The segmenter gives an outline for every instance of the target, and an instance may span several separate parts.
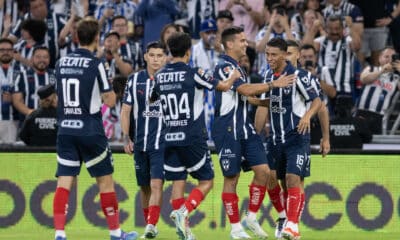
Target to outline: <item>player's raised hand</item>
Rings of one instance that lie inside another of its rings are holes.
[[[277,80],[273,81],[273,87],[276,87],[281,88],[286,87],[292,85],[295,81],[297,77],[295,74],[288,75],[284,74],[282,74]]]
[[[322,155],[322,157],[325,157],[330,151],[330,143],[329,139],[325,139],[323,137],[320,141],[320,147],[319,151]]]

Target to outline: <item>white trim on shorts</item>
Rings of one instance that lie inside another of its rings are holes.
[[[164,170],[171,172],[181,172],[186,170],[188,173],[197,171],[198,170],[203,166],[205,165],[207,157],[207,152],[206,152],[201,160],[196,164],[192,167],[186,169],[186,168],[182,166],[183,167],[172,167],[165,164],[164,165]]]

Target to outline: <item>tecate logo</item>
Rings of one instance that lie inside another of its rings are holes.
[[[66,128],[78,129],[82,129],[84,125],[83,121],[79,120],[63,120],[61,123],[61,127]]]

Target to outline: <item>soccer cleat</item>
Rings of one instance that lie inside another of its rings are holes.
[[[241,230],[231,231],[230,236],[231,239],[251,239],[251,237],[243,230],[245,229],[239,229]]]
[[[144,236],[145,239],[151,239],[155,238],[158,234],[158,230],[157,230],[156,226],[155,226],[151,224],[147,224],[145,230],[144,235],[142,237]]]
[[[278,218],[276,222],[275,235],[276,238],[278,239],[282,238],[282,231],[286,223],[286,218]]]
[[[54,239],[57,240],[67,240],[66,236],[65,238],[60,236],[58,236]]]
[[[284,228],[282,232],[282,236],[284,239],[291,240],[295,240],[299,238],[300,238],[300,236],[299,232],[295,229],[292,229],[294,228],[289,225],[291,224],[287,224]],[[292,225],[294,225],[293,223]]]
[[[268,238],[268,234],[263,230],[256,219],[249,219],[248,217],[244,217],[241,223],[244,228],[250,230],[257,238],[262,239],[266,239]]]
[[[121,236],[119,237],[111,236],[110,240],[135,240],[139,237],[138,236],[137,232],[133,231],[128,233],[122,231]]]
[[[187,217],[185,222],[186,226],[186,236],[187,236],[185,240],[196,240],[195,236],[191,230],[189,226],[189,220]]]
[[[175,210],[171,212],[170,217],[174,222],[176,227],[177,233],[179,237],[185,239],[187,238],[186,223],[186,218],[187,218],[182,211],[176,210]]]

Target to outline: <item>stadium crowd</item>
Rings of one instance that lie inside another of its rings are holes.
[[[335,99],[346,96],[352,99],[352,115],[365,121],[372,134],[382,134],[382,119],[386,111],[393,103],[394,97],[398,89],[398,78],[399,62],[392,63],[399,59],[400,41],[399,33],[394,30],[400,26],[400,8],[397,0],[377,1],[337,0],[320,1],[316,0],[257,0],[253,1],[233,0],[206,1],[200,0],[183,1],[173,0],[156,1],[144,0],[115,0],[93,1],[85,0],[21,1],[1,0],[0,5],[0,19],[3,23],[0,29],[1,91],[0,144],[12,144],[20,139],[18,133],[26,117],[40,106],[37,91],[41,86],[54,83],[53,70],[58,59],[74,51],[78,46],[76,31],[77,23],[85,16],[91,16],[99,21],[101,28],[101,45],[95,54],[105,62],[109,80],[118,79],[113,86],[121,95],[125,84],[120,78],[125,78],[146,66],[143,56],[146,45],[152,41],[159,40],[165,44],[170,33],[182,31],[190,34],[194,44],[192,48],[191,65],[212,72],[222,51],[220,39],[222,31],[231,25],[244,27],[248,43],[245,67],[250,82],[260,82],[269,66],[265,57],[265,45],[271,39],[277,37],[287,40],[296,40],[301,46],[299,64],[318,77],[325,96],[331,119],[335,116]],[[102,107],[104,125],[108,139],[114,141],[122,141],[120,122],[120,101],[115,108]],[[214,112],[215,98],[214,91],[207,91],[204,101],[207,125],[210,139]],[[249,112],[254,117],[257,107],[250,107]],[[313,140],[317,139],[321,134],[315,129],[313,136]]]
[[[275,237],[294,240],[300,238],[298,223],[305,203],[304,178],[310,176],[310,130],[319,145],[323,156],[328,154],[332,137],[348,137],[358,145],[371,140],[371,134],[381,134],[384,113],[393,103],[400,86],[399,28],[400,22],[400,2],[396,0],[329,0],[325,1],[313,0],[191,0],[187,1],[161,0],[48,1],[44,0],[17,1],[1,0],[0,78],[1,84],[0,125],[0,144],[14,144],[19,138],[28,145],[52,144],[41,139],[57,141],[58,183],[53,206],[56,239],[66,240],[64,228],[69,192],[83,162],[99,185],[101,205],[109,226],[111,239],[136,239],[138,233],[122,231],[119,227],[118,204],[112,178],[112,160],[107,141],[123,142],[125,153],[134,154],[136,175],[140,188],[143,213],[147,224],[143,238],[155,238],[158,233],[156,226],[160,213],[162,185],[165,179],[173,182],[171,201],[173,219],[180,239],[196,239],[189,228],[188,215],[198,207],[213,186],[214,170],[206,140],[215,144],[224,178],[221,198],[230,222],[232,239],[250,239],[246,229],[263,240],[268,237],[255,218],[266,193],[279,215]],[[246,216],[240,221],[236,189],[241,170],[252,172],[254,176],[249,186],[250,199]],[[198,185],[184,198],[185,183],[189,174],[198,181]]]

